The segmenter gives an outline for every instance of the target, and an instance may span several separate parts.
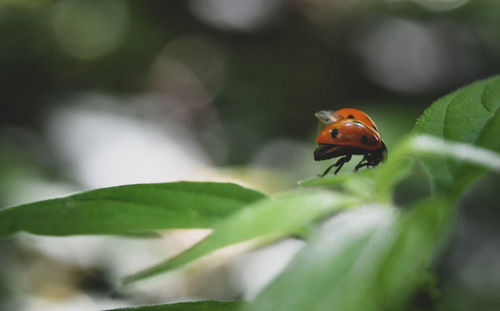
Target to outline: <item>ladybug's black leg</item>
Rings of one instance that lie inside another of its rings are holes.
[[[322,174],[318,176],[323,177],[334,167],[338,167],[337,168],[334,173],[335,174],[339,173],[338,172],[345,163],[351,160],[351,155],[348,155],[341,158],[336,162],[327,168]]]
[[[331,168],[335,166],[336,162],[335,164],[330,165],[323,173],[318,176],[321,177],[321,178],[325,176],[330,170]]]
[[[335,165],[339,167],[335,170],[334,174],[337,174],[344,164],[350,161],[351,159],[351,155],[347,155],[347,156],[341,158],[337,161]]]
[[[369,162],[364,158],[360,161],[359,162],[354,169],[355,173],[356,172],[361,168],[364,166],[366,166],[370,165],[370,162]],[[367,161],[365,162],[363,164],[363,161]]]

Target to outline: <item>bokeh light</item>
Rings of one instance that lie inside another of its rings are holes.
[[[373,25],[363,33],[356,44],[356,48],[366,64],[366,70],[373,82],[398,92],[405,93],[422,93],[444,88],[455,81],[463,79],[469,76],[473,76],[479,71],[480,61],[478,53],[473,47],[475,42],[472,35],[453,25],[447,25],[443,23],[425,23],[402,19],[387,19],[379,24]]]
[[[279,14],[281,8],[285,5],[285,1],[279,0],[253,0],[249,1],[243,0],[189,0],[190,8],[195,15],[208,24],[219,28],[232,30],[247,31],[257,30],[275,21],[275,19]]]
[[[83,1],[73,0],[58,1],[54,6],[52,14],[52,23],[54,34],[60,46],[69,56],[81,59],[92,59],[97,58],[112,52],[121,44],[128,30],[129,16],[127,4],[124,0],[120,0],[100,1],[96,0]]]

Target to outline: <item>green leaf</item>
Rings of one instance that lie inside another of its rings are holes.
[[[424,160],[431,160],[435,159],[447,161],[455,161],[469,168],[478,172],[483,172],[488,170],[500,172],[500,154],[490,150],[472,145],[445,140],[441,138],[427,135],[417,135],[408,137],[400,141],[394,149],[390,158],[382,165],[374,169],[373,191],[377,193],[379,202],[389,202],[394,186],[399,182],[405,178],[411,173],[413,164],[412,157],[417,157]],[[454,182],[454,193],[459,196],[470,181],[469,179]],[[374,193],[372,196],[377,197]]]
[[[416,154],[422,157],[439,155],[440,156],[445,156],[465,163],[472,164],[475,166],[480,167],[497,172],[500,172],[500,154],[485,148],[477,147],[469,144],[459,143],[444,140],[436,137],[425,135],[420,135],[412,138],[407,141],[407,148],[412,154]]]
[[[420,203],[409,212],[371,206],[342,213],[323,226],[310,242],[293,260],[283,273],[258,295],[255,301],[243,309],[247,311],[254,310],[292,311],[313,310],[319,311],[326,310],[346,311],[355,310],[386,310],[390,306],[397,306],[405,302],[416,288],[425,281],[426,276],[424,268],[432,250],[442,233],[445,218],[450,202],[441,198],[435,198]]]
[[[189,302],[169,304],[155,305],[135,307],[115,309],[107,311],[225,311],[238,310],[244,304],[240,301],[230,302],[208,301],[201,301],[199,302]]]
[[[353,177],[358,178],[373,178],[373,169],[367,169],[358,172],[349,174],[333,175],[328,175],[324,177],[315,177],[299,181],[298,184],[301,186],[309,187],[320,186],[329,186],[344,185],[345,183],[350,181]]]
[[[125,278],[124,284],[135,281],[177,268],[193,260],[201,257],[219,248],[257,238],[263,238],[267,243],[299,231],[314,221],[326,215],[359,202],[356,198],[350,197],[332,192],[309,190],[288,193],[275,197],[253,203],[219,222],[214,228],[213,233],[190,249],[164,262]]]
[[[178,182],[176,183],[146,184],[128,185],[94,190],[62,198],[36,202],[17,206],[0,210],[0,236],[4,236],[20,231],[25,231],[35,234],[54,235],[59,236],[81,234],[111,234],[140,233],[160,229],[183,228],[212,228],[215,222],[233,213],[243,206],[265,197],[260,193],[234,184],[224,183],[194,182]]]
[[[393,186],[408,176],[412,172],[413,162],[407,157],[409,152],[400,150],[400,148],[396,148],[396,152],[384,163],[380,166],[349,174],[337,175],[332,175],[321,178],[317,177],[298,182],[300,186],[309,187],[317,187],[315,186],[326,187],[339,186],[350,193],[367,201],[384,203],[388,203],[392,195]]]
[[[414,132],[420,134],[428,134],[452,141],[464,143],[500,152],[500,115],[498,111],[500,104],[500,75],[469,85],[436,101],[431,107],[426,110],[416,123]],[[437,190],[460,194],[471,182],[484,173],[486,169],[442,156],[424,159],[424,164],[432,178]]]

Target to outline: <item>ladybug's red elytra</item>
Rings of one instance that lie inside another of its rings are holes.
[[[316,138],[318,145],[314,152],[314,160],[318,161],[341,157],[337,162],[327,168],[321,177],[325,176],[333,167],[338,167],[333,174],[337,174],[344,164],[351,160],[352,155],[363,155],[362,160],[355,166],[355,172],[363,166],[372,167],[376,166],[387,157],[387,149],[375,124],[369,116],[360,110],[351,108],[344,108],[336,111],[328,111],[324,110],[315,113],[315,115],[324,126]]]

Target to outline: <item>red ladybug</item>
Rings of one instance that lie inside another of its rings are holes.
[[[324,177],[332,167],[338,167],[333,174],[337,174],[344,164],[351,160],[352,155],[363,155],[363,159],[355,166],[355,171],[364,166],[376,166],[387,157],[387,150],[375,124],[370,117],[360,110],[350,108],[346,108],[335,111],[319,111],[314,115],[325,125],[316,138],[318,145],[314,152],[314,161],[326,160],[332,158],[341,157],[337,162],[327,168],[324,173],[319,176]]]

